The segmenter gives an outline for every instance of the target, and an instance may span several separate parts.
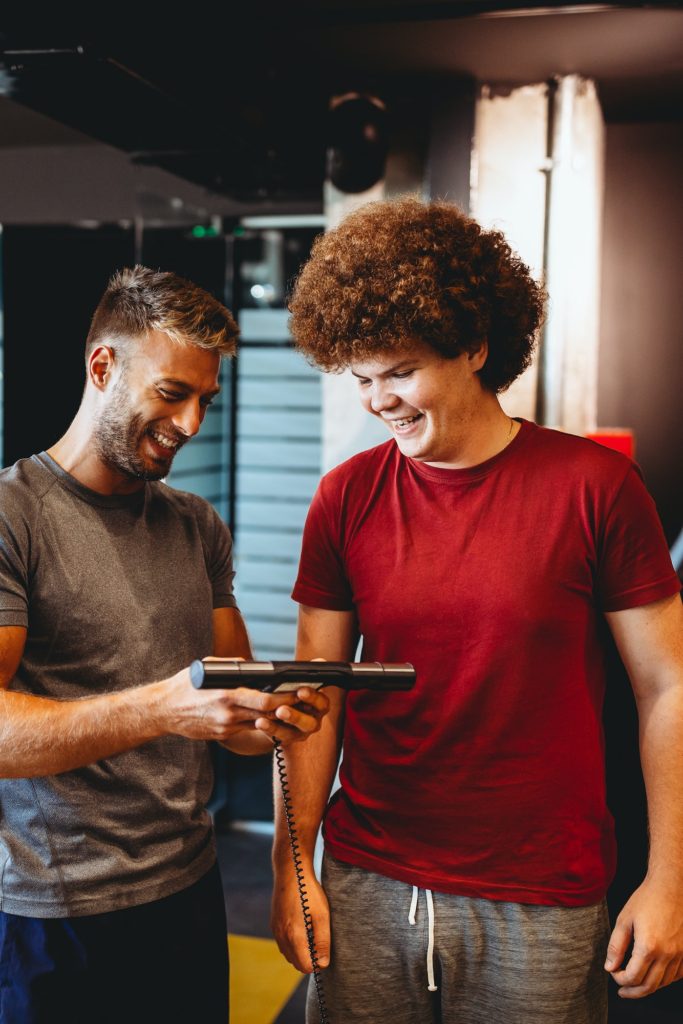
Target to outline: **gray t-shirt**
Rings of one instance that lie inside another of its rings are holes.
[[[166,678],[212,650],[212,608],[234,606],[230,534],[213,508],[199,497],[153,482],[132,496],[104,496],[86,489],[43,452],[0,472],[0,625],[27,626],[25,654],[10,688],[50,698],[72,699],[118,690]],[[0,909],[10,913],[41,917],[77,916],[110,911],[156,900],[190,886],[213,864],[215,853],[211,824],[205,808],[213,782],[207,744],[169,735],[82,768],[50,777],[0,780]]]

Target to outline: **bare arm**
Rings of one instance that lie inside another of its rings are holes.
[[[319,732],[304,744],[287,749],[285,757],[296,826],[321,967],[329,963],[329,914],[324,893],[314,878],[313,859],[316,839],[334,778],[339,757],[343,719],[344,691],[328,687],[331,711],[323,720]],[[283,954],[301,971],[310,972],[311,968],[279,783],[276,776],[275,787],[275,838],[273,851],[274,887],[272,922],[273,931]],[[302,660],[318,659],[347,661],[353,657],[357,640],[355,618],[352,612],[338,612],[300,606],[296,658]]]
[[[301,730],[303,718],[317,726],[317,714],[305,716],[297,711],[289,726],[277,724],[272,720],[276,710],[302,699],[297,694],[271,695],[244,688],[227,691],[196,691],[190,683],[188,670],[184,669],[169,679],[145,684],[120,691],[77,700],[62,701],[16,692],[8,688],[21,660],[27,631],[22,627],[0,627],[0,777],[28,777],[58,774],[131,749],[163,735],[176,734],[193,739],[226,741],[246,730],[253,733],[256,722],[262,722],[271,733],[282,731],[285,742]]]
[[[638,998],[683,977],[683,768],[683,606],[679,597],[675,596],[642,607],[608,614],[607,619],[632,683],[638,707],[641,759],[647,794],[650,841],[650,853],[647,877],[621,911],[611,938],[606,966],[619,986],[619,994],[626,998]],[[634,944],[632,955],[624,969],[620,969],[632,939]]]

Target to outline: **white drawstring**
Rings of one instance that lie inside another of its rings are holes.
[[[428,938],[427,961],[428,991],[432,992],[437,991],[437,987],[435,983],[434,966],[433,955],[434,957],[434,908],[432,891],[426,888],[425,892],[427,905],[428,919]],[[412,926],[416,924],[416,913],[418,898],[418,887],[413,886],[411,904],[409,914],[409,922]]]
[[[409,914],[409,923],[414,926],[416,922],[415,917],[417,905],[418,895],[418,888],[415,886],[413,886],[412,897],[410,909]]]
[[[428,912],[428,926],[429,930],[427,960],[428,982],[428,991],[433,992],[437,990],[435,983],[433,958],[434,948],[434,912],[432,890],[426,889],[426,893]]]

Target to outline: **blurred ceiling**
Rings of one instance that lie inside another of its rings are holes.
[[[468,77],[481,82],[512,85],[545,80],[557,74],[579,73],[596,80],[607,121],[662,121],[679,119],[683,111],[683,11],[680,4],[637,5],[532,3],[365,0],[243,4],[223,22],[194,5],[194,17],[151,25],[119,17],[102,29],[80,24],[0,34],[0,93],[15,102],[5,105],[0,146],[83,143],[83,136],[121,148],[137,162],[158,166],[219,193],[242,199],[301,199],[319,195],[324,172],[326,117],[329,95],[352,89],[372,89],[382,96],[414,89],[426,96],[443,79]],[[31,117],[30,110],[54,119]]]

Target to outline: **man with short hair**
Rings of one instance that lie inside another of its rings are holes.
[[[80,407],[65,435],[50,449],[0,472],[0,1017],[4,1024],[192,1019],[224,1022],[227,1018],[226,923],[212,827],[206,808],[212,785],[207,740],[216,740],[241,753],[260,753],[305,737],[318,728],[326,699],[304,688],[295,695],[275,696],[245,689],[196,691],[186,667],[202,656],[250,657],[249,640],[234,598],[230,534],[212,507],[198,497],[163,484],[178,450],[199,431],[208,406],[219,391],[220,358],[234,355],[237,329],[230,312],[202,289],[174,275],[137,267],[115,274],[97,308],[86,343],[86,383]]]
[[[316,738],[286,755],[301,862],[307,878],[308,902],[331,1020],[380,1024],[558,1024],[598,1024],[606,1019],[606,965],[624,998],[638,998],[683,976],[683,619],[679,588],[653,503],[632,461],[590,441],[507,417],[497,397],[529,363],[543,308],[543,293],[499,232],[485,230],[450,204],[405,200],[367,205],[318,240],[293,292],[291,329],[300,351],[324,370],[352,369],[363,407],[386,424],[392,440],[353,457],[323,477],[308,514],[294,599],[300,603],[298,658],[349,659],[362,635],[364,660],[414,663],[418,681],[410,693],[331,693],[332,707]],[[648,876],[623,909],[611,935],[604,896],[616,866],[613,824],[606,805],[601,714],[609,629],[631,676],[641,720],[641,754],[649,801],[651,850]],[[275,840],[274,930],[284,954],[302,971],[312,970],[281,806]],[[312,876],[313,848],[323,815],[325,846],[321,887]],[[326,806],[342,741],[341,787]],[[319,1020],[310,988],[308,1021]]]

